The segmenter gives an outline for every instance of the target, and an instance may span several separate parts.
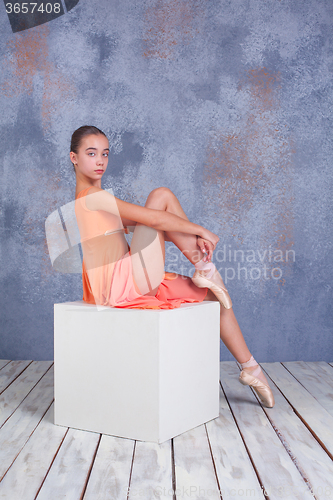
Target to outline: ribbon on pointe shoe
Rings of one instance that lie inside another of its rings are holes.
[[[244,385],[248,385],[252,387],[255,391],[260,399],[263,405],[270,408],[274,406],[275,403],[274,396],[269,386],[257,377],[262,373],[261,367],[259,365],[251,355],[251,359],[244,363],[241,363],[242,370],[239,377],[239,381]],[[254,371],[250,373],[242,369],[257,365],[257,367]]]
[[[216,269],[215,264],[212,262],[206,262],[202,259],[194,265],[195,269],[200,271],[201,270],[207,270],[210,271],[206,274],[205,272],[205,277],[208,279],[210,279],[213,275]]]

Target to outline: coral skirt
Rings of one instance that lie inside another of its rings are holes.
[[[134,280],[132,272],[132,265],[130,251],[121,258],[109,269],[108,265],[87,271],[83,260],[83,271],[82,275],[83,289],[83,300],[89,303],[121,308],[152,309],[171,309],[179,307],[183,303],[202,302],[206,296],[208,289],[197,287],[192,281],[190,277],[181,275],[174,273],[165,272],[162,280],[155,296],[141,295]]]

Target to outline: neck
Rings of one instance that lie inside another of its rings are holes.
[[[99,179],[93,180],[80,173],[76,175],[76,191],[83,189],[86,187],[91,186],[97,187],[101,189],[101,178]]]

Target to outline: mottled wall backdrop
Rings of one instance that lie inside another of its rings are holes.
[[[108,169],[102,181],[102,188],[112,188],[116,196],[143,205],[151,189],[167,185],[179,198],[191,221],[204,225],[221,237],[213,258],[224,279],[234,303],[234,309],[250,349],[258,361],[333,360],[332,333],[332,64],[333,2],[329,0],[141,0],[136,1],[82,0],[68,13],[41,25],[13,34],[3,3],[0,7],[1,42],[0,113],[1,132],[1,310],[1,359],[53,359],[53,303],[82,299],[81,274],[61,274],[52,268],[45,236],[45,220],[51,212],[74,199],[75,178],[69,158],[70,134],[83,124],[94,124],[108,133],[112,147]],[[193,267],[171,243],[167,243],[166,270],[192,275]],[[221,360],[234,359],[221,343]]]

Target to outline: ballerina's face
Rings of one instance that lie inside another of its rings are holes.
[[[97,180],[101,178],[107,168],[109,151],[109,143],[107,138],[103,134],[96,135],[92,134],[84,137],[81,141],[77,153],[72,152],[70,153],[71,161],[76,164],[76,173],[91,180]]]

